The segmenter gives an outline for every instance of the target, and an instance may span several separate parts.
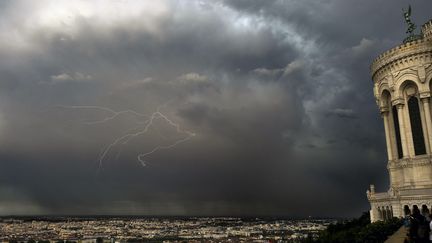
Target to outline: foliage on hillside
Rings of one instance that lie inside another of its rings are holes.
[[[369,213],[364,213],[360,218],[348,221],[338,223],[330,225],[328,228],[319,234],[319,238],[316,240],[307,240],[304,242],[329,243],[370,243],[383,242],[391,235],[399,229],[402,225],[402,220],[400,219],[394,218],[391,220],[385,222],[381,221],[372,223],[370,221]]]

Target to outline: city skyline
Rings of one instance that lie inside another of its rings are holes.
[[[369,65],[382,52],[403,42],[406,29],[402,9],[412,5],[412,18],[418,28],[430,18],[431,0],[395,1],[391,4],[369,0],[361,2],[337,0],[311,1],[244,0],[194,1],[46,1],[4,1],[0,4],[0,113],[0,215],[190,215],[322,217],[351,217],[369,209],[365,193],[371,182],[379,189],[387,188],[389,183],[382,121],[373,97]]]

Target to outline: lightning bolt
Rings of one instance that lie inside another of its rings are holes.
[[[111,113],[111,116],[109,116],[101,120],[91,121],[84,122],[84,124],[86,124],[90,125],[104,123],[114,119],[123,114],[129,114],[127,113],[134,115],[138,117],[149,117],[149,116],[132,110],[128,110],[118,111],[118,112],[106,107],[96,106],[56,106],[57,108],[76,109],[88,109],[99,110]]]
[[[172,148],[179,144],[184,142],[188,140],[196,134],[192,133],[191,134],[191,135],[179,140],[172,144],[163,146],[158,146],[149,152],[140,154],[137,157],[138,161],[140,162],[143,167],[146,166],[146,161],[142,159],[144,157],[156,152],[156,151],[166,149]]]
[[[128,130],[122,135],[116,138],[102,150],[98,159],[98,173],[102,170],[104,161],[106,160],[111,150],[115,147],[120,145],[121,146],[125,145],[135,138],[147,133],[157,119],[161,119],[168,123],[171,126],[175,128],[177,133],[184,134],[184,137],[166,145],[161,145],[157,146],[148,152],[142,153],[137,156],[137,159],[142,166],[145,167],[147,163],[144,158],[160,150],[164,150],[169,149],[189,140],[196,135],[195,133],[181,128],[181,126],[170,119],[159,110],[163,105],[158,107],[155,112],[150,115],[143,114],[129,109],[128,110],[116,111],[110,108],[99,106],[66,106],[57,106],[58,108],[71,109],[85,109],[105,111],[110,114],[110,115],[100,120],[88,121],[82,122],[87,125],[93,125],[105,123],[115,119],[120,116],[126,114],[130,114],[140,118],[147,118],[146,120],[138,122],[140,125]],[[120,156],[118,153],[116,157]]]

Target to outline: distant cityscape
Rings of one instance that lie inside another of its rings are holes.
[[[223,217],[198,217],[182,218],[156,217],[152,218],[124,217],[42,217],[38,218],[22,217],[5,217],[0,219],[0,242],[80,242],[84,243],[115,242],[232,242],[292,242],[309,237],[316,238],[318,233],[337,220],[329,219],[310,219],[298,220],[276,219]]]

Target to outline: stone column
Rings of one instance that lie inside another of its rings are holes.
[[[403,157],[405,158],[408,157],[408,145],[406,137],[406,128],[405,123],[404,108],[403,110],[404,104],[400,103],[396,105],[397,109],[400,131],[401,142],[402,146]]]
[[[393,152],[392,156],[394,159],[398,159],[398,151],[396,137],[396,130],[394,118],[393,114],[393,109],[391,108],[390,107],[388,119],[389,123],[390,138],[392,151]],[[396,113],[395,115],[397,116],[397,111],[398,110],[394,111]]]
[[[428,97],[423,97],[425,98],[421,98],[425,119],[426,126],[424,126],[422,127],[428,131],[426,131],[427,137],[425,137],[426,143],[427,144],[429,145],[429,151],[432,151],[432,124],[430,108],[430,98]]]
[[[395,217],[400,218],[405,216],[403,212],[403,208],[401,208],[401,205],[397,204],[393,204],[392,207],[393,213],[393,217]]]
[[[380,108],[382,119],[383,117],[384,122],[385,134],[387,150],[388,158],[389,160],[393,160],[393,148],[392,141],[390,133],[389,111],[389,108],[385,107],[382,107]]]
[[[373,208],[369,211],[370,219],[372,223],[377,221],[376,218],[375,214],[375,210]]]
[[[405,133],[407,150],[407,157],[415,157],[415,151],[414,147],[412,130],[410,118],[409,107],[408,105],[404,105],[402,109],[404,120]]]
[[[380,220],[382,220],[381,217],[381,213],[382,212],[378,211],[378,207],[376,205],[372,204],[371,204],[371,208],[370,212],[371,222],[376,222]]]

